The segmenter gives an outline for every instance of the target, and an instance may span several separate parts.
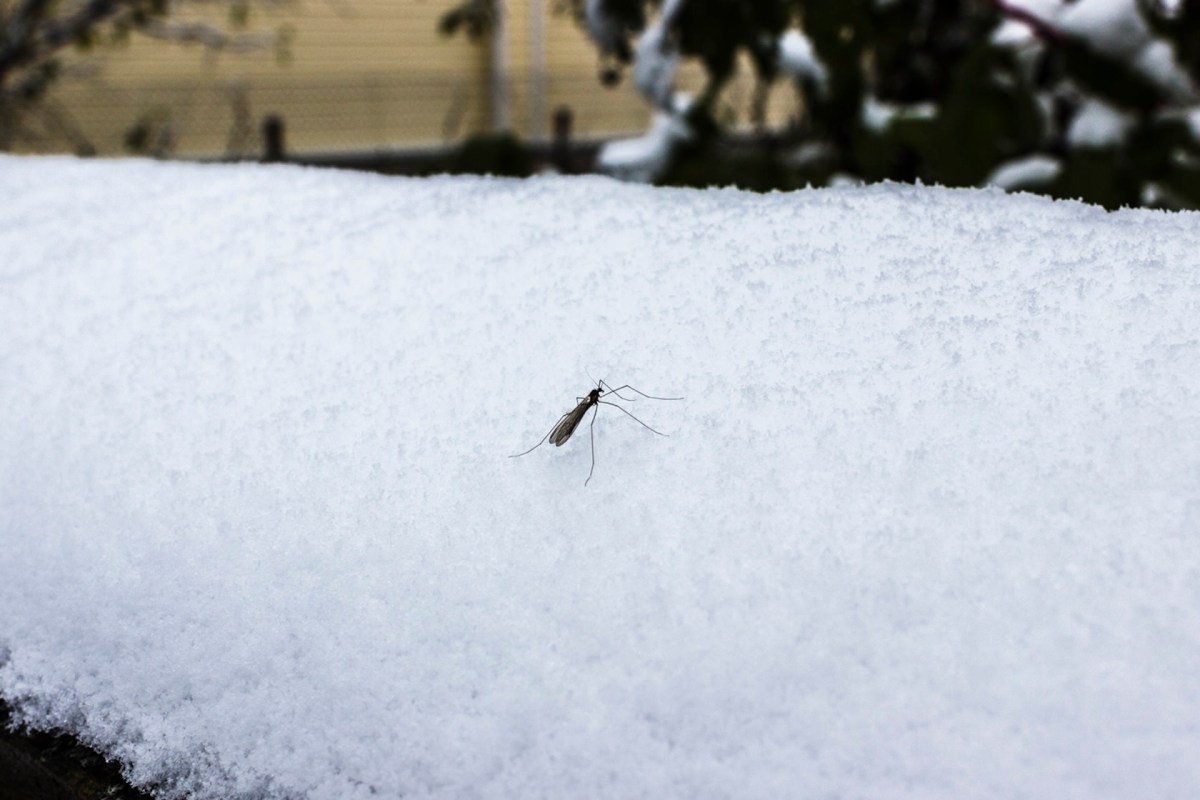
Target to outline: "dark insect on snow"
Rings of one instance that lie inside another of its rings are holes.
[[[630,403],[637,398],[627,398],[619,393],[627,389],[648,399],[663,400],[680,400],[685,398],[667,398],[648,395],[627,384],[616,388],[609,387],[602,378],[595,387],[585,396],[576,398],[578,402],[577,406],[563,415],[549,432],[536,444],[526,451],[510,456],[514,458],[528,454],[542,445],[548,440],[556,446],[561,446],[571,438],[589,409],[594,409],[589,429],[591,444],[591,466],[585,485],[589,483],[595,468],[594,438],[594,425],[599,405],[606,405],[616,408],[653,433],[662,436],[667,435],[652,428],[623,407],[601,398],[613,395]]]

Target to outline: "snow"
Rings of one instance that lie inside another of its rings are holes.
[[[997,191],[880,186],[773,194],[653,189],[600,178],[400,179],[297,168],[0,158],[0,377],[0,693],[31,726],[63,726],[124,763],[131,779],[165,798],[545,798],[580,797],[1194,798],[1200,791],[1200,547],[1200,286],[1196,214],[1102,209]],[[594,423],[596,473],[587,488],[588,432],[515,460],[593,385],[590,376],[685,400],[623,403],[664,438],[603,405]]]
[[[1123,113],[1117,109],[1097,99],[1087,98],[1082,101],[1079,111],[1071,121],[1067,134],[1067,140],[1073,148],[1103,148],[1120,146],[1136,122],[1132,115]]]
[[[665,0],[658,16],[646,29],[639,38],[635,47],[633,71],[633,83],[652,107],[668,113],[672,111],[674,92],[674,81],[681,58],[678,36],[670,34],[677,17],[683,8],[683,0]]]
[[[828,92],[828,74],[824,64],[820,61],[810,40],[802,32],[793,29],[785,31],[778,41],[780,72],[798,83],[808,82],[814,85],[820,93]]]
[[[671,109],[674,93],[674,82],[680,59],[678,47],[666,33],[666,29],[661,22],[650,27],[640,38],[636,46],[633,73],[633,83],[645,99],[656,109]]]
[[[1187,73],[1177,62],[1170,46],[1154,38],[1136,0],[1008,0],[1007,5],[1027,12],[1056,29],[1087,43],[1092,50],[1131,65],[1141,75],[1155,83],[1174,105],[1193,105],[1200,100],[1200,93]],[[1026,24],[1010,19],[1001,25],[992,38],[998,44],[1023,49],[1031,45],[1034,35]],[[1169,6],[1163,10],[1172,13]]]
[[[1164,92],[1168,100],[1177,105],[1194,105],[1200,102],[1200,94],[1188,73],[1179,67],[1172,47],[1164,41],[1152,41],[1141,50],[1134,64],[1134,68],[1152,79]]]
[[[861,119],[863,126],[874,132],[881,133],[887,130],[894,120],[901,119],[927,120],[936,117],[937,108],[931,103],[894,104],[882,101],[868,95],[864,100],[861,109]]]
[[[1135,0],[1077,0],[1077,2],[1060,2],[1056,21],[1064,31],[1087,40],[1095,50],[1123,61],[1133,60],[1150,39],[1150,32]]]
[[[985,185],[1001,187],[1007,189],[1015,189],[1048,184],[1060,175],[1062,168],[1061,163],[1052,157],[1036,155],[1013,160],[1001,165],[984,180]]]
[[[641,136],[606,142],[598,152],[596,170],[611,177],[639,182],[652,182],[664,174],[680,147],[696,137],[688,117],[692,101],[690,94],[675,91],[675,79],[681,60],[680,41],[672,32],[676,19],[683,11],[685,0],[667,0],[661,7],[657,16],[639,37],[634,49],[633,85],[654,110],[649,130]],[[780,72],[797,82],[810,83],[821,93],[827,90],[827,74],[806,36],[797,30],[787,30],[776,41]],[[589,0],[585,5],[586,26],[592,39],[604,53],[616,52],[620,25],[599,0]]]
[[[615,140],[604,143],[597,154],[596,169],[603,174],[620,179],[646,183],[653,181],[665,172],[679,146],[693,138],[694,132],[686,117],[691,101],[689,94],[674,91],[675,78],[681,58],[678,42],[668,33],[685,0],[667,0],[656,19],[639,37],[634,49],[633,84],[654,110],[649,130],[641,136]],[[619,22],[607,12],[600,0],[589,0],[586,6],[590,34],[603,51],[615,52],[616,40],[610,41],[612,32],[619,30]]]
[[[655,112],[649,129],[643,136],[611,140],[601,147],[597,156],[596,169],[603,174],[619,179],[642,183],[649,183],[665,172],[675,151],[680,145],[693,139],[694,135],[684,115],[685,110],[691,99],[687,94],[677,93],[674,97],[674,109],[673,113]]]

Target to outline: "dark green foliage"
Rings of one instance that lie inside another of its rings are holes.
[[[439,21],[439,30],[442,35],[449,36],[462,29],[473,40],[480,40],[491,31],[495,18],[496,11],[493,0],[466,0],[443,14]]]
[[[643,30],[647,21],[645,6],[642,0],[608,0],[605,4],[606,12],[617,28],[623,35],[613,45],[612,55],[621,63],[629,63],[632,58],[632,48],[628,39]],[[582,2],[577,2],[575,8],[576,18],[582,20],[583,16]]]
[[[925,180],[952,186],[970,186],[982,182],[999,163],[1033,151],[1042,136],[1041,119],[1033,97],[1025,88],[1009,53],[984,44],[979,44],[962,59],[941,99],[939,114],[927,124],[927,134],[912,143],[926,163]],[[896,135],[903,139],[905,134],[902,128]]]
[[[49,59],[37,65],[26,73],[25,80],[18,84],[16,95],[21,102],[32,103],[40,99],[48,88],[58,77],[61,71],[61,62],[57,59]]]
[[[1109,150],[1092,149],[1074,153],[1064,162],[1064,169],[1058,178],[1049,185],[1047,193],[1055,197],[1066,199],[1082,198],[1110,209],[1122,207],[1140,205],[1137,179],[1122,160],[1119,153]]]
[[[228,14],[229,21],[231,26],[236,29],[245,29],[249,23],[251,8],[250,3],[245,0],[240,0],[230,6]]]
[[[686,150],[677,157],[667,172],[656,181],[660,185],[702,188],[713,186],[732,186],[753,191],[792,190],[823,184],[828,177],[827,171],[823,172],[816,166],[807,168],[784,163],[775,152],[762,148],[744,149],[733,152],[720,152],[720,148],[699,150]]]
[[[676,18],[676,33],[683,56],[700,58],[713,82],[721,84],[732,75],[736,53],[743,49],[749,53],[760,75],[773,79],[776,65],[773,42],[787,27],[790,15],[785,3],[771,0],[710,0],[704,3],[686,2]]]
[[[1155,83],[1116,58],[1097,52],[1084,40],[1068,36],[1059,41],[1050,51],[1049,58],[1061,60],[1061,77],[1068,77],[1083,91],[1117,107],[1133,109],[1140,113],[1148,113],[1168,99]]]
[[[1150,10],[1144,15],[1156,35],[1171,45],[1175,53],[1176,59],[1189,74],[1194,81],[1200,82],[1200,3],[1196,0],[1183,0],[1176,14],[1168,15]]]
[[[126,130],[123,138],[126,150],[135,155],[149,156],[164,155],[161,143],[166,141],[169,136],[170,114],[166,109],[159,108],[141,114],[132,126]]]
[[[1198,102],[1083,38],[996,0],[687,0],[669,32],[683,56],[699,59],[709,75],[709,85],[688,114],[699,136],[659,181],[689,185],[734,184],[750,188],[789,188],[805,182],[822,183],[839,176],[869,181],[914,180],[956,186],[979,185],[1001,166],[1032,155],[1056,159],[1060,173],[1038,189],[1055,196],[1079,198],[1109,207],[1144,204],[1200,208],[1200,145],[1181,113]],[[748,53],[760,82],[779,77],[775,40],[787,28],[799,28],[808,37],[827,75],[826,86],[800,86],[804,112],[791,126],[789,148],[776,141],[755,153],[718,144],[729,128],[716,123],[719,90],[732,74],[738,53]],[[1154,0],[1137,0],[1153,36],[1170,46],[1183,69],[1200,84],[1200,0],[1186,0],[1170,15]],[[1079,143],[1067,133],[1078,114],[1094,100],[1122,113],[1125,133],[1097,146]],[[992,34],[1008,15],[1023,20],[1040,39],[1040,55],[1019,63],[1013,50],[992,43]],[[609,0],[604,7],[619,10],[631,43],[661,3]],[[798,149],[821,158],[794,158]],[[578,14],[584,0],[572,0]]]
[[[447,171],[455,173],[482,174],[511,177],[527,177],[532,174],[534,163],[532,154],[511,132],[493,134],[484,134],[471,137],[464,143],[451,160]]]
[[[853,143],[861,126],[861,107],[865,90],[862,71],[867,23],[866,4],[857,0],[841,3],[810,2],[805,4],[803,16],[805,32],[812,41],[817,56],[824,65],[828,76],[828,90],[823,93],[808,91],[806,99],[811,108],[810,119],[814,136],[832,141],[840,149],[845,150]]]
[[[0,796],[7,800],[150,800],[150,796],[131,787],[121,774],[119,763],[107,759],[72,736],[59,732],[36,732],[15,725],[14,714],[6,703],[0,699]]]

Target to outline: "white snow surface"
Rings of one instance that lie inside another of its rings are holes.
[[[1200,789],[1200,329],[1200,216],[1102,209],[997,191],[884,186],[780,194],[652,189],[599,178],[403,179],[293,168],[0,158],[0,564],[0,692],[31,726],[63,726],[125,764],[129,777],[162,797],[227,798],[1196,798]],[[587,421],[562,449],[547,445],[515,460],[591,387],[589,375],[684,401],[614,400],[669,437],[655,436],[612,407],[599,406],[591,485]]]

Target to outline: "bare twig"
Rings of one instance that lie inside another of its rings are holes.
[[[1045,43],[1058,44],[1064,37],[1063,33],[1045,20],[1025,9],[1013,5],[1005,0],[988,0],[995,7],[1006,17],[1022,23],[1029,27],[1033,34]]]

